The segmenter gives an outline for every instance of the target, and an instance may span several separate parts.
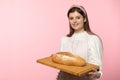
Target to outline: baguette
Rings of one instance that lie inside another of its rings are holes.
[[[82,58],[78,56],[74,55],[69,52],[59,52],[57,53],[52,55],[51,58],[52,56],[52,61],[56,63],[70,66],[81,66],[81,67],[86,65],[86,61]]]

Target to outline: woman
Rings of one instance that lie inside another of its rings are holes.
[[[90,71],[90,72],[83,76],[78,77],[78,76],[73,75],[62,71],[60,71],[58,75],[57,80],[95,80],[99,78],[100,78],[100,77],[102,73],[102,43],[99,37],[90,30],[89,23],[86,11],[85,11],[84,7],[80,6],[75,6],[71,7],[68,11],[67,15],[68,17],[70,30],[69,34],[66,34],[68,35],[62,38],[60,51],[63,52],[70,52],[83,58],[88,62],[99,66],[100,68],[99,72],[98,70],[96,70]]]

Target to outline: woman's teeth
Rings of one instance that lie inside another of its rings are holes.
[[[79,25],[77,24],[73,24],[74,27],[75,25],[75,27]]]

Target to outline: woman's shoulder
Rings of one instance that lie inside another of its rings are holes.
[[[88,44],[91,48],[91,45],[97,48],[97,47],[101,47],[102,50],[103,44],[101,38],[97,35],[90,35],[90,37],[88,41]]]
[[[61,42],[64,43],[69,43],[71,41],[72,37],[64,36],[61,37]]]
[[[93,34],[94,35],[90,35],[90,39],[99,39],[101,38],[97,35]]]
[[[89,42],[101,42],[101,38],[97,35],[93,34],[94,35],[89,35]]]
[[[66,36],[64,36],[60,39],[63,41],[68,40],[70,38]]]

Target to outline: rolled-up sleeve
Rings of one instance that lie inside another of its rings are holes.
[[[88,62],[99,66],[100,67],[99,74],[100,72],[102,76],[102,57],[103,47],[102,49],[103,45],[102,47],[102,42],[100,38],[97,36],[92,36],[88,42]]]

